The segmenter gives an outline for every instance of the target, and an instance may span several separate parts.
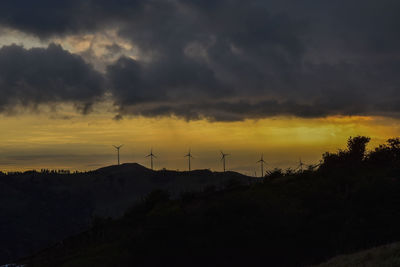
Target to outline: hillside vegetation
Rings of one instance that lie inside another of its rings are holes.
[[[393,139],[367,153],[365,148],[369,140],[366,136],[348,139],[348,148],[334,153],[325,153],[320,169],[284,173],[278,169],[266,176],[263,183],[246,185],[232,179],[224,189],[208,187],[199,192],[185,193],[174,199],[167,191],[154,191],[118,219],[96,218],[89,230],[69,238],[57,245],[22,261],[30,266],[306,266],[320,263],[336,255],[350,253],[400,240],[400,139]]]
[[[64,171],[53,171],[45,170],[20,173],[0,174],[0,264],[11,262],[54,244],[71,235],[87,230],[95,217],[120,217],[131,206],[152,191],[158,189],[168,190],[173,195],[177,195],[183,191],[200,190],[208,185],[223,186],[231,177],[235,177],[245,184],[249,181],[249,177],[234,173],[219,173],[206,170],[201,170],[190,172],[160,171],[153,171],[137,164],[124,164],[119,166],[112,166],[85,173],[71,173]]]

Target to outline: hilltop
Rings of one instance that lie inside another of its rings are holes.
[[[87,230],[96,217],[113,218],[122,216],[127,209],[139,201],[152,191],[159,189],[169,191],[173,197],[182,192],[201,190],[208,186],[223,187],[232,177],[243,183],[248,183],[252,178],[231,172],[223,173],[206,170],[200,170],[189,172],[181,172],[164,170],[154,171],[135,163],[116,166],[110,166],[86,173],[70,173],[63,171],[51,171],[47,170],[5,174],[0,175],[0,234],[2,242],[0,244],[0,264],[10,262],[56,243],[69,236]]]

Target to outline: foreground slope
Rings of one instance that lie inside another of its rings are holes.
[[[208,185],[223,186],[230,178],[235,177],[245,184],[250,178],[236,173],[220,173],[203,170],[189,172],[163,171],[152,171],[138,164],[122,164],[124,165],[106,167],[92,172],[71,174],[63,172],[53,172],[49,171],[17,173],[6,175],[0,175],[0,264],[14,261],[19,258],[35,252],[59,241],[66,237],[87,230],[95,217],[119,217],[131,206],[152,191],[158,189],[166,190],[177,196],[182,191],[200,190]]]
[[[241,186],[233,184],[227,189],[220,191],[213,191],[211,187],[202,193],[184,194],[178,199],[169,199],[167,194],[161,191],[152,193],[140,204],[135,206],[121,218],[116,220],[98,219],[90,230],[66,240],[58,246],[44,251],[27,260],[33,266],[163,266],[167,265],[172,266],[304,266],[318,263],[338,254],[351,252],[400,239],[400,183],[398,179],[379,177],[355,177],[346,181],[338,181],[334,178],[311,173],[297,175],[250,186]]]
[[[347,266],[356,267],[377,267],[375,266],[384,267],[393,267],[400,266],[400,243],[395,243],[386,245],[370,249],[356,253],[348,255],[344,255],[338,256],[324,263],[313,267],[349,267]]]

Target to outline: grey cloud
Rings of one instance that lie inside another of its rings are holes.
[[[35,1],[25,0],[6,0],[0,2],[0,24],[34,34],[42,38],[47,38],[54,35],[64,35],[74,33],[89,32],[124,19],[133,15],[143,6],[143,1],[139,0],[117,0],[113,1],[103,0],[62,0],[58,1],[46,0],[39,0]]]
[[[104,77],[96,71],[79,57],[64,50],[58,45],[51,44],[48,48],[36,48],[27,50],[20,46],[15,45],[0,47],[0,111],[12,110],[16,106],[20,105],[28,107],[34,107],[40,104],[51,104],[65,102],[70,102],[75,104],[79,110],[85,113],[89,112],[92,103],[99,99],[104,92]]]
[[[223,93],[225,89],[223,85],[219,84],[213,72],[205,66],[189,60],[183,62],[175,60],[170,62],[155,62],[144,64],[132,59],[122,57],[115,64],[108,66],[107,75],[113,87],[112,91],[116,101],[121,105],[169,101],[181,101],[182,99],[193,100],[198,100],[202,98],[215,97],[224,97]]]
[[[117,27],[119,36],[131,41],[140,56],[136,60],[124,57],[107,66],[103,77],[92,71],[90,77],[97,76],[96,81],[107,80],[110,90],[119,109],[118,118],[130,114],[140,114],[146,116],[164,116],[175,115],[190,119],[207,118],[211,120],[239,120],[279,115],[291,115],[305,117],[315,117],[333,115],[377,115],[398,116],[400,99],[399,77],[400,39],[398,32],[400,18],[396,12],[400,7],[400,1],[388,0],[378,2],[370,0],[340,1],[294,0],[254,1],[223,0],[205,1],[195,0],[89,1],[20,1],[0,3],[0,24],[45,37],[85,32],[95,32],[109,25]],[[71,95],[62,90],[48,100],[92,102]],[[98,89],[101,85],[90,85],[85,91],[89,100],[102,95],[103,91]],[[35,99],[40,90],[28,91],[14,98]],[[118,54],[121,47],[115,44],[107,48],[111,54]],[[90,112],[90,105],[80,105],[84,112]],[[26,86],[33,83],[37,89],[34,79],[29,79]],[[17,3],[26,7],[18,10]]]

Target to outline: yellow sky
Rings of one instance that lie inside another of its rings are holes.
[[[249,174],[254,174],[254,170],[260,171],[255,163],[263,152],[269,168],[276,167],[295,167],[300,156],[306,164],[317,163],[325,151],[333,152],[344,147],[348,136],[367,135],[372,138],[371,147],[384,142],[388,138],[400,135],[400,125],[398,120],[380,117],[333,117],[317,119],[308,119],[279,117],[257,120],[248,120],[241,122],[210,122],[203,120],[188,122],[178,118],[154,118],[132,117],[117,121],[113,120],[113,114],[109,108],[100,107],[92,114],[85,116],[75,113],[71,107],[64,106],[57,111],[49,111],[34,113],[23,113],[13,116],[0,116],[0,170],[7,171],[48,168],[64,168],[74,170],[89,170],[116,163],[116,154],[112,147],[113,144],[124,144],[121,153],[121,162],[137,162],[144,165],[149,165],[148,159],[144,158],[152,146],[158,158],[155,162],[156,168],[178,169],[183,170],[187,168],[187,163],[183,156],[190,147],[195,157],[192,164],[194,168],[209,168],[221,171],[220,150],[231,154],[227,163],[228,169],[240,171]]]

